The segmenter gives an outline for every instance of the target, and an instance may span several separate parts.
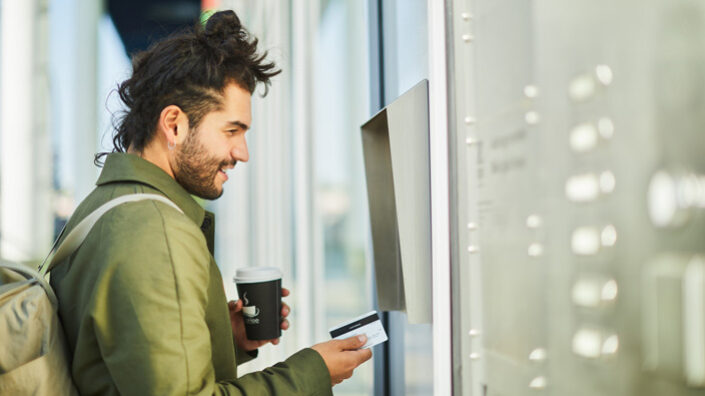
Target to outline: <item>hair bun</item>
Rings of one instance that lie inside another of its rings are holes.
[[[204,29],[204,33],[207,40],[213,44],[218,45],[229,39],[244,39],[247,37],[247,33],[243,28],[239,18],[233,10],[227,10],[214,13],[207,21]]]

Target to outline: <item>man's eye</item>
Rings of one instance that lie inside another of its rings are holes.
[[[229,133],[234,134],[238,132],[238,129],[231,129],[226,131]]]

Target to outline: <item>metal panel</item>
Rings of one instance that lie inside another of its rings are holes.
[[[381,310],[386,311],[397,310],[404,311],[406,308],[404,296],[404,287],[401,264],[401,257],[399,245],[397,216],[388,127],[386,110],[383,110],[362,126],[362,134],[367,182],[368,200],[369,206],[378,303]]]
[[[700,1],[563,1],[461,0],[453,2],[454,61],[452,79],[457,150],[454,165],[458,175],[457,239],[456,288],[460,291],[454,311],[460,358],[455,360],[455,393],[466,395],[702,395],[704,368],[702,237],[705,233],[704,204],[705,141],[701,132],[704,126],[705,6]]]
[[[402,264],[407,317],[410,324],[431,323],[432,318],[431,303],[431,210],[429,144],[428,93],[428,81],[422,81],[389,105],[387,110],[394,186],[396,202],[399,243]]]
[[[428,114],[428,81],[423,81],[401,96],[362,126],[363,142],[377,280],[379,305],[381,309],[407,311],[409,323],[431,323],[431,293],[430,198]]]

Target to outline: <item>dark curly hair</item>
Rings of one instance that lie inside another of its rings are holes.
[[[177,105],[187,115],[190,128],[197,127],[204,116],[222,105],[222,97],[225,86],[232,82],[253,93],[258,82],[265,85],[265,96],[272,77],[282,72],[271,62],[264,62],[268,52],[257,54],[258,39],[249,34],[233,11],[222,11],[213,14],[204,25],[198,24],[193,28],[155,43],[148,49],[135,55],[132,60],[132,76],[120,84],[117,91],[120,98],[127,108],[116,122],[112,152],[125,152],[131,147],[140,152],[153,138],[161,111],[169,105]],[[95,155],[95,163],[99,166],[107,151]]]

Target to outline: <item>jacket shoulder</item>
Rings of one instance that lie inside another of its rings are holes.
[[[111,273],[132,274],[136,276],[147,271],[155,271],[161,273],[206,272],[211,258],[203,232],[190,218],[165,203],[152,200],[145,200],[122,204],[105,213],[96,223],[74,256],[73,264],[89,265],[91,272],[107,274]]]
[[[153,200],[136,201],[119,205],[108,212],[94,225],[102,239],[118,244],[122,241],[128,241],[138,245],[145,245],[153,247],[160,242],[171,240],[180,244],[186,243],[192,247],[203,246],[207,253],[205,237],[198,226],[184,214],[165,203]]]

